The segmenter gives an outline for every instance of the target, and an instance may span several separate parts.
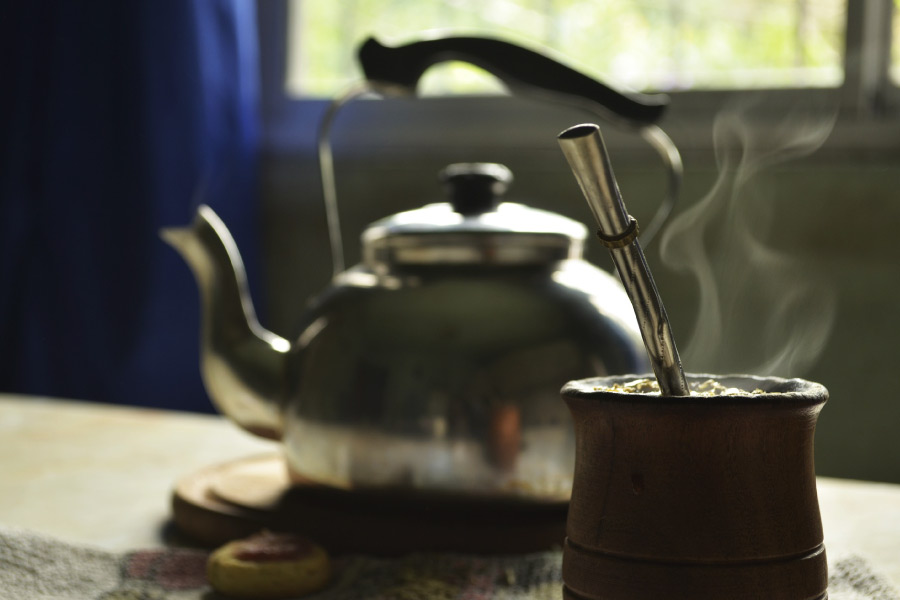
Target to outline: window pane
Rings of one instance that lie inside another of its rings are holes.
[[[293,95],[331,97],[360,77],[354,53],[361,40],[372,34],[385,43],[403,43],[438,29],[449,35],[478,35],[501,37],[531,48],[549,47],[568,64],[609,83],[637,90],[713,89],[776,87],[826,87],[840,85],[846,0],[393,0],[291,0],[288,89]],[[430,91],[469,93],[492,88],[489,78],[470,68],[434,68],[444,72],[427,75]]]

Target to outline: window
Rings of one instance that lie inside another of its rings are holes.
[[[291,0],[289,7],[287,89],[295,97],[332,97],[358,76],[352,52],[368,35],[403,42],[438,25],[451,34],[481,35],[505,38],[529,48],[550,48],[566,62],[597,78],[637,90],[656,90],[812,87],[835,87],[841,84],[844,31],[847,17],[845,0],[651,0],[422,0],[413,2],[393,0]],[[428,92],[493,92],[497,86],[468,67],[444,68],[422,83]]]
[[[673,99],[663,126],[684,125],[689,145],[707,145],[711,131],[701,129],[724,104],[749,90],[764,94],[775,107],[798,98],[814,99],[829,110],[840,109],[841,117],[828,144],[840,139],[884,147],[895,137],[878,120],[900,107],[900,44],[900,0],[528,0],[269,0],[259,3],[268,141],[278,147],[306,144],[307,151],[314,147],[313,132],[329,99],[361,76],[354,56],[360,40],[373,34],[386,43],[406,43],[418,39],[437,23],[448,27],[445,34],[502,37],[533,49],[550,47],[558,60],[614,86],[647,91],[666,91]],[[547,122],[545,112],[495,95],[503,89],[492,77],[472,67],[452,63],[431,68],[420,83],[420,95],[445,96],[453,93],[454,109],[479,123],[507,122],[515,143],[529,145],[529,135]],[[388,130],[393,139],[411,139],[419,128],[432,125],[437,104],[424,102],[396,109],[381,103],[379,118],[366,114],[363,146],[383,142]],[[460,127],[442,130],[442,144],[465,143]],[[856,132],[841,136],[841,122],[852,122]],[[542,141],[548,136],[545,125],[539,134]]]

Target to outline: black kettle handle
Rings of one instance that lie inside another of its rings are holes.
[[[358,58],[367,80],[378,87],[400,87],[407,93],[414,93],[419,80],[428,67],[447,61],[463,61],[484,69],[501,80],[514,92],[524,89],[538,90],[569,97],[581,103],[587,102],[601,107],[636,126],[653,124],[660,119],[668,104],[668,97],[664,95],[625,94],[539,53],[501,40],[475,37],[448,37],[415,42],[391,48],[370,37],[359,48]]]

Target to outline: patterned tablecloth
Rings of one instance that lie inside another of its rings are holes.
[[[21,529],[0,528],[0,600],[214,600],[219,597],[207,586],[205,575],[206,552],[186,549],[151,549],[117,553],[74,545]],[[381,600],[450,599],[537,600],[561,598],[561,552],[547,552],[516,556],[489,557],[445,554],[418,554],[396,559],[380,559],[356,556],[337,559],[335,566],[335,579],[327,589],[308,598],[312,600],[344,600],[374,598]],[[860,556],[844,556],[830,561],[830,600],[900,600],[900,594]]]

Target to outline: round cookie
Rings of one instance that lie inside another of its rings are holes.
[[[226,596],[267,600],[295,597],[321,590],[329,583],[331,572],[329,557],[323,549],[306,538],[291,534],[264,531],[256,535],[226,544],[211,554],[207,563],[207,577],[214,590]]]

